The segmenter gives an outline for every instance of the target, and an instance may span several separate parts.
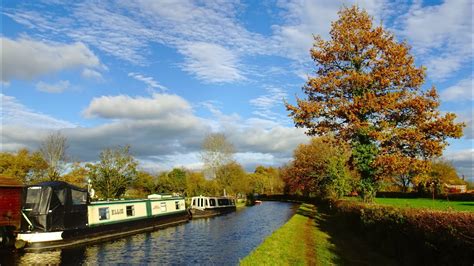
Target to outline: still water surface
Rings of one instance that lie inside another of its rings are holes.
[[[84,247],[47,252],[35,254],[31,253],[12,255],[10,262],[14,264],[73,264],[78,265],[115,264],[119,263],[132,264],[156,264],[189,265],[201,264],[210,265],[233,265],[238,264],[240,259],[245,257],[269,235],[285,223],[295,213],[295,206],[289,203],[273,202],[264,202],[263,204],[239,209],[235,212],[217,217],[193,220],[184,224],[152,232],[135,235],[117,240]]]

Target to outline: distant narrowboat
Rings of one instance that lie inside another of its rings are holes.
[[[191,202],[190,210],[192,218],[197,218],[208,217],[222,214],[231,212],[236,210],[235,200],[233,198],[225,197],[212,197],[201,196],[197,197],[192,197]]]
[[[46,182],[36,185],[28,186],[24,195],[22,231],[18,234],[17,241],[23,241],[26,245],[24,249],[28,251],[34,251],[59,248],[112,239],[142,232],[149,231],[162,227],[188,221],[189,215],[185,207],[184,198],[168,196],[154,195],[146,199],[90,202],[88,191],[63,182]]]
[[[20,229],[21,221],[22,190],[23,188],[22,184],[14,179],[0,176],[0,247],[11,247],[15,244],[14,239],[16,232]]]

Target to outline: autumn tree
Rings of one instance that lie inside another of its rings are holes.
[[[347,165],[350,154],[349,149],[344,145],[338,142],[332,137],[327,136],[325,137],[314,138],[307,144],[301,144],[294,150],[293,161],[283,169],[282,175],[292,193],[299,192],[306,196],[313,194],[325,198],[339,198],[350,192],[351,188],[351,179]]]
[[[435,157],[439,157],[447,144],[447,138],[458,138],[462,136],[463,124],[454,123],[455,114],[449,113],[441,114],[438,109],[440,103],[435,87],[427,90],[422,89],[425,77],[425,68],[416,67],[408,45],[404,42],[397,42],[393,34],[378,26],[372,24],[372,19],[367,12],[356,7],[342,8],[339,14],[339,19],[333,23],[330,32],[330,40],[325,41],[320,36],[316,36],[311,55],[317,67],[316,75],[309,78],[303,89],[306,97],[297,99],[297,105],[286,104],[296,126],[307,128],[307,134],[311,136],[333,134],[339,139],[349,142],[352,151],[351,164],[361,176],[360,189],[361,195],[368,201],[375,195],[379,181],[384,177],[403,174],[411,169],[420,172],[428,171],[428,159]],[[413,167],[407,169],[407,164]]]
[[[216,180],[209,180],[205,178],[203,172],[194,172],[188,171],[186,177],[186,195],[189,197],[202,195],[209,196],[213,196],[220,195],[222,192]]]
[[[436,159],[431,161],[430,170],[428,173],[412,180],[418,191],[433,194],[440,194],[444,192],[444,185],[467,185],[467,182],[461,179],[457,173],[455,168],[451,162],[441,159]]]
[[[238,194],[243,195],[247,194],[251,190],[249,180],[246,173],[244,169],[241,165],[234,161],[221,166],[217,169],[216,176],[216,180],[218,185],[220,189],[224,190],[225,188],[227,194],[232,194],[238,197]],[[223,191],[220,192],[223,193]]]
[[[54,181],[59,180],[61,175],[65,169],[66,161],[66,150],[68,149],[67,138],[58,131],[56,131],[46,136],[46,137],[42,142],[39,149],[45,161],[48,163],[47,176],[49,180]]]
[[[76,162],[69,166],[71,168],[69,172],[63,175],[61,179],[66,182],[74,185],[79,187],[86,188],[88,184],[88,176],[89,172],[87,168],[80,163]]]
[[[100,161],[96,163],[90,163],[86,165],[89,171],[89,175],[91,180],[92,188],[98,193],[99,197],[107,199],[120,198],[125,192],[135,178],[137,174],[136,168],[138,163],[130,153],[130,146],[125,146],[112,149],[105,149],[100,154]]]
[[[232,143],[229,142],[226,137],[224,133],[213,133],[206,136],[203,142],[202,147],[202,151],[200,156],[204,164],[205,169],[209,174],[211,178],[216,178],[216,173],[220,167],[229,163],[233,160],[233,154],[235,153],[235,149]]]
[[[24,148],[15,153],[5,152],[0,152],[0,175],[13,178],[23,183],[24,184],[28,184],[33,182],[40,181],[44,178],[48,165],[39,152],[31,152]]]
[[[130,187],[126,192],[127,197],[136,198],[145,198],[149,195],[155,193],[156,193],[157,188],[156,187],[156,178],[151,174],[145,171],[137,171],[137,174]]]
[[[254,185],[255,192],[262,194],[277,194],[283,192],[284,183],[281,177],[279,169],[272,167],[257,166],[253,174],[252,178]]]

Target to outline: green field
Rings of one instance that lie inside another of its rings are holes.
[[[395,198],[376,198],[375,203],[383,205],[388,205],[401,208],[423,208],[439,210],[448,211],[448,210],[457,211],[469,211],[474,212],[474,201],[451,201],[435,199],[435,200],[424,198],[409,199]]]
[[[396,265],[393,261],[375,252],[360,238],[356,236],[347,228],[336,225],[332,218],[322,213],[318,212],[314,205],[307,204],[302,204],[297,212],[289,221],[270,236],[258,247],[249,255],[241,261],[241,265],[338,265],[342,264],[351,265]]]

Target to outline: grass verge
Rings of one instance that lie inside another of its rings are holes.
[[[284,225],[267,238],[264,242],[241,261],[241,265],[339,265],[343,264],[352,265],[395,265],[393,261],[375,252],[361,239],[352,233],[350,229],[339,225],[331,216],[317,211],[314,205],[307,204],[302,204],[295,215]]]

